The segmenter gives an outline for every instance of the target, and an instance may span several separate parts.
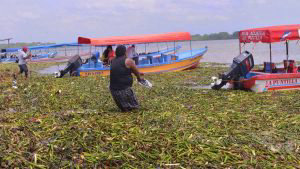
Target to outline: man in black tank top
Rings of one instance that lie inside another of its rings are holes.
[[[126,47],[122,45],[119,45],[116,50],[116,58],[112,60],[110,74],[110,90],[113,98],[119,108],[123,111],[131,111],[131,110],[139,108],[139,104],[133,91],[131,88],[133,83],[133,80],[132,73],[136,76],[138,81],[144,80],[140,77],[140,74],[136,66],[134,61],[131,59],[126,57]]]

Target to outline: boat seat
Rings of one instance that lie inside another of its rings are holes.
[[[153,64],[158,63],[160,63],[160,57],[153,57],[152,62]]]
[[[266,73],[277,73],[277,69],[275,64],[270,62],[264,62],[264,67],[263,71]]]
[[[148,61],[149,59],[149,64],[152,64],[153,62],[153,56],[148,55],[147,58]]]
[[[139,63],[139,64],[143,65],[141,64],[149,64],[150,60],[146,58],[144,58],[140,60]]]
[[[157,59],[159,59],[159,63],[164,63],[165,62],[164,55],[162,53],[161,56]]]
[[[171,56],[169,55],[161,54],[160,61],[162,63],[166,63],[170,61],[171,60]]]

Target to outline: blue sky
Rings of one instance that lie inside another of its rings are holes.
[[[15,42],[75,42],[78,36],[96,37],[115,36],[170,32],[181,31],[187,31],[193,34],[200,34],[226,31],[231,32],[249,28],[285,24],[300,24],[300,0],[1,0],[0,13],[0,39],[9,37],[13,37]]]

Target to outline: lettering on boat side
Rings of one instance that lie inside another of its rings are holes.
[[[100,73],[100,75],[104,73],[101,71],[98,72],[81,72],[82,74],[82,76],[86,76],[99,75]]]
[[[265,35],[266,34],[265,31],[252,31],[250,32],[242,32],[241,35],[241,39],[244,41],[250,40],[251,41],[261,41]]]
[[[294,84],[297,85],[298,83],[299,81],[300,83],[300,79],[294,78],[290,79],[283,79],[267,80],[265,82],[265,87],[268,88],[274,86],[279,86],[290,85]]]

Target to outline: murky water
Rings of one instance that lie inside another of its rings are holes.
[[[210,85],[197,85],[193,86],[189,86],[188,88],[193,89],[205,89],[209,90],[213,88],[210,88],[213,86]],[[222,89],[231,89],[231,87],[229,83],[226,84],[226,85],[221,88]]]
[[[54,74],[56,72],[60,72],[58,71],[63,70],[66,66],[66,64],[59,64],[57,65],[51,66],[47,68],[39,70],[38,73],[43,74]]]

